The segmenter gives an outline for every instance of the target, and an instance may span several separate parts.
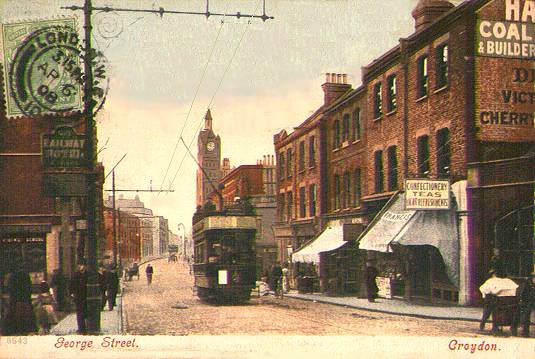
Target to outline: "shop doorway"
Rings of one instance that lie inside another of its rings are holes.
[[[524,277],[530,274],[534,269],[535,243],[534,231],[535,211],[534,204],[526,207],[514,210],[503,216],[496,221],[494,230],[495,234],[495,240],[494,247],[499,250],[501,256],[506,266],[507,274],[512,277]]]
[[[411,246],[410,251],[410,262],[411,270],[410,268],[411,293],[412,299],[427,299],[430,297],[431,285],[431,246]]]
[[[46,242],[44,237],[27,237],[25,238],[4,238],[0,239],[0,245],[1,257],[0,270],[2,283],[4,284],[6,276],[10,273],[18,269],[21,264],[24,264],[26,270],[30,275],[32,281],[32,285],[37,288],[42,280],[46,280]]]

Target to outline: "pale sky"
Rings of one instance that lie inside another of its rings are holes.
[[[141,200],[156,213],[169,219],[170,229],[177,234],[177,224],[183,222],[189,232],[195,205],[195,181],[196,165],[178,139],[184,126],[183,138],[189,143],[193,140],[192,152],[196,155],[196,132],[210,104],[214,131],[222,137],[222,157],[229,157],[232,165],[253,164],[265,154],[274,154],[273,136],[283,128],[297,126],[322,104],[323,96],[321,88],[326,72],[348,73],[348,81],[355,87],[360,86],[360,68],[397,44],[399,38],[409,36],[415,27],[410,13],[418,0],[266,0],[266,13],[276,18],[268,21],[229,18],[182,15],[163,15],[131,13],[93,14],[93,44],[104,53],[109,63],[110,87],[106,103],[98,118],[99,148],[105,146],[98,156],[108,172],[126,152],[126,157],[116,169],[116,188],[121,189],[140,189],[159,189],[169,165],[163,189],[174,189],[172,193],[139,193]],[[79,0],[2,0],[0,4],[1,23],[54,18],[58,16],[72,16],[73,12],[59,7],[84,4]],[[93,5],[132,8],[205,11],[205,0],[93,0]],[[210,0],[211,12],[246,13],[262,14],[262,0]],[[111,175],[104,186],[111,189]],[[172,163],[171,157],[177,142],[178,146]]]

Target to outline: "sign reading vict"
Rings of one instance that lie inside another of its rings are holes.
[[[478,19],[477,30],[477,52],[480,56],[503,57],[508,58],[535,59],[535,0],[525,0],[522,4],[522,0],[504,0],[504,8],[505,12],[503,20]]]
[[[42,158],[44,167],[48,168],[53,167],[84,167],[87,165],[86,146],[86,142],[85,135],[78,135],[72,127],[62,126],[64,127],[59,127],[51,134],[44,134],[42,137]]]

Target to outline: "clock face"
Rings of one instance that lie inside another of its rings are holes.
[[[215,143],[213,142],[208,142],[206,146],[207,150],[211,152],[212,151],[215,149]]]

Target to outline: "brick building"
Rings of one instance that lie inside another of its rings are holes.
[[[125,213],[136,216],[140,221],[141,247],[141,258],[145,258],[159,255],[161,245],[166,247],[167,243],[160,244],[162,238],[165,243],[166,237],[160,238],[160,217],[153,214],[153,212],[150,208],[146,208],[137,194],[134,198],[126,198],[122,195],[119,195],[119,197],[116,201],[116,209],[123,213]],[[112,196],[109,196],[105,204],[108,208],[112,206]]]
[[[528,30],[535,21],[533,2],[506,0],[468,0],[456,7],[447,1],[421,0],[412,13],[415,21],[415,32],[362,70],[362,86],[344,94],[330,105],[319,109],[315,115],[324,131],[320,155],[325,171],[316,176],[322,186],[321,191],[325,196],[320,223],[358,224],[352,230],[360,232],[358,225],[366,226],[359,239],[360,252],[354,253],[357,264],[362,253],[375,262],[388,285],[388,293],[404,295],[408,299],[444,300],[473,305],[479,301],[478,287],[486,278],[492,253],[497,251],[506,258],[510,276],[524,276],[533,268],[533,187],[535,172],[533,157],[535,141],[532,62],[535,57],[535,45]],[[451,207],[441,210],[408,210],[404,203],[405,183],[407,179],[432,180],[447,180],[451,186]],[[275,135],[279,174],[287,162],[279,160],[290,143],[280,141],[286,134]],[[298,185],[279,175],[279,193],[295,192]],[[279,201],[279,213],[287,207]],[[292,174],[299,168],[292,163]],[[310,122],[306,120],[298,129]]]
[[[312,239],[320,230],[320,220],[326,206],[323,180],[324,176],[323,160],[319,157],[324,153],[321,126],[323,105],[289,134],[285,129],[274,136],[274,143],[277,160],[277,221],[273,228],[278,248],[278,260],[282,263],[288,263],[291,253]]]
[[[0,101],[0,174],[2,178],[0,182],[0,288],[1,291],[6,275],[24,263],[32,279],[32,283],[36,285],[42,280],[47,280],[54,269],[60,269],[68,278],[75,269],[78,258],[86,256],[86,231],[85,198],[86,194],[85,177],[86,169],[82,166],[57,168],[45,160],[42,149],[42,136],[54,134],[58,124],[49,118],[31,118],[23,116],[15,118],[7,118],[4,101]],[[96,167],[97,174],[97,205],[102,203],[103,168],[99,163]],[[97,209],[97,238],[101,238],[102,222],[102,211]],[[77,126],[72,130],[78,135],[84,132],[83,127]],[[103,243],[99,242],[99,258],[102,254]]]
[[[139,217],[124,211],[116,210],[116,229],[117,251],[117,262],[120,266],[124,267],[134,262],[139,262],[141,259],[141,221]],[[105,239],[105,257],[111,264],[113,260],[113,245],[114,241],[113,230],[113,209],[106,207],[104,209]]]

